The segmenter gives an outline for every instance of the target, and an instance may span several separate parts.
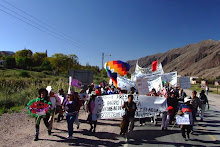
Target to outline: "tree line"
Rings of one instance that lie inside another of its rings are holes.
[[[5,67],[8,68],[15,68],[28,70],[39,71],[52,71],[57,74],[62,73],[68,73],[69,69],[91,70],[96,74],[100,73],[100,70],[98,66],[90,66],[87,62],[86,66],[83,66],[79,64],[79,60],[77,56],[75,54],[71,54],[67,55],[61,53],[57,53],[53,55],[50,57],[47,56],[47,53],[40,52],[36,52],[34,53],[29,49],[18,50],[14,55],[3,56],[5,57],[1,58],[5,61]]]

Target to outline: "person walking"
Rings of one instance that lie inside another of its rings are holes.
[[[173,113],[173,108],[168,102],[167,100],[167,105],[168,107],[166,112],[165,110],[162,114],[162,120],[161,129],[164,130],[169,130],[167,129],[169,124],[170,118],[170,117]],[[170,98],[169,93],[166,93],[165,96],[166,99],[169,99]]]
[[[206,83],[206,95],[208,95],[209,89],[208,85]]]
[[[95,91],[93,91],[92,90],[90,99],[87,105],[87,109],[89,114],[88,113],[88,117],[87,120],[90,125],[90,129],[89,131],[94,133],[96,132],[97,120],[97,105],[96,96],[97,96]]]
[[[181,104],[179,108],[179,110],[177,114],[180,115],[185,115],[183,114],[189,115],[189,124],[187,125],[180,125],[182,137],[183,137],[185,141],[190,140],[190,133],[192,129],[193,121],[193,117],[192,115],[193,111],[193,107],[190,103],[191,99],[187,97],[185,97],[184,100],[184,104]],[[185,132],[187,132],[187,137],[185,133]]]
[[[204,117],[204,113],[206,108],[206,103],[208,106],[208,110],[209,108],[209,104],[207,96],[206,97],[205,92],[203,89],[200,94],[200,97],[199,98],[201,102],[201,114],[200,119],[201,117],[200,121],[203,121]]]
[[[68,134],[67,138],[70,139],[72,139],[73,131],[74,130],[73,125],[74,122],[79,109],[79,104],[77,100],[73,98],[73,95],[72,94],[68,94],[67,97],[66,102],[65,100],[64,105],[66,113],[66,117],[68,130]]]
[[[194,122],[197,122],[196,116],[198,115],[198,106],[201,110],[201,102],[199,98],[197,97],[197,93],[194,89],[194,91],[192,91],[191,103],[193,108],[193,113],[192,111],[193,118],[193,122],[192,129],[191,133],[193,134],[194,132],[193,128]]]
[[[168,106],[172,106],[173,107],[173,111],[171,115],[170,113],[170,124],[173,124],[174,122],[174,118],[178,110],[178,101],[176,96],[175,93],[171,92],[171,96],[167,98],[167,102]]]
[[[35,137],[34,141],[38,141],[39,139],[39,132],[41,119],[43,118],[44,123],[48,131],[48,135],[51,135],[51,131],[52,127],[49,123],[50,113],[46,113],[45,115],[42,115],[35,118]],[[38,92],[39,94],[40,102],[49,103],[50,101],[49,97],[48,96],[48,92],[45,88],[41,88]]]
[[[85,109],[85,101],[87,100],[88,96],[88,95],[82,88],[79,94],[79,98],[82,104],[83,108],[84,111]]]
[[[193,107],[193,115],[194,121],[197,121],[196,117],[198,114],[198,106],[201,110],[201,102],[199,98],[197,97],[197,93],[194,89],[194,91],[192,91],[192,95],[191,99],[192,97],[191,103]]]
[[[64,112],[62,108],[63,104],[64,100],[65,102],[66,96],[64,93],[64,90],[62,89],[60,89],[58,94],[56,94],[54,95],[58,97],[61,96],[63,97],[63,99],[62,103],[56,106],[56,113],[58,113],[57,123],[58,122],[59,122],[64,119],[64,113],[63,115]]]
[[[187,96],[185,92],[184,92],[182,88],[179,92],[179,97],[178,101],[184,102],[184,98]]]
[[[133,98],[133,95],[128,95],[128,101],[123,103],[125,104],[122,105],[123,110],[125,107],[125,115],[128,119],[128,125],[129,123],[128,128],[128,132],[126,134],[126,138],[128,142],[129,140],[129,135],[132,130],[133,132],[134,124],[134,120],[135,112],[137,108],[136,104],[133,100],[134,96]]]
[[[78,118],[79,116],[79,112],[80,108],[82,105],[81,101],[80,101],[78,92],[74,92],[73,95],[73,99],[78,102],[79,106],[77,107],[77,111],[75,121],[74,121],[76,124],[77,125],[77,129],[79,129],[80,123]]]

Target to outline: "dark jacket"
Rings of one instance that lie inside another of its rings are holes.
[[[200,94],[200,98],[199,96],[201,103],[202,104],[207,104],[208,102],[207,96],[204,94]]]
[[[169,97],[168,99],[167,97],[167,103],[168,107],[171,106],[173,107],[175,113],[176,111],[177,113],[178,102],[177,98],[173,98]]]
[[[125,115],[129,117],[130,118],[134,118],[135,112],[137,108],[136,105],[136,103],[134,102],[131,103],[125,102]],[[134,109],[134,111],[130,111],[127,109]]]

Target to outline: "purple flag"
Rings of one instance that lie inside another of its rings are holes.
[[[78,88],[82,88],[81,87],[82,82],[81,82],[76,79],[72,79],[71,87],[72,86],[74,86]]]

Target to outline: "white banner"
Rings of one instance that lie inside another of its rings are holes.
[[[161,90],[162,90],[162,79],[160,75],[152,75],[154,76],[149,76],[148,79],[148,84],[150,92],[153,88],[154,88],[157,92]]]
[[[187,89],[191,88],[190,77],[186,76],[187,77],[180,77],[180,85],[182,89]]]
[[[128,97],[128,95],[126,94],[122,95],[118,94],[113,94],[115,95],[110,95],[100,96],[96,98],[96,99],[98,103],[98,109],[97,113],[98,119],[111,119],[120,118],[125,114],[125,110],[121,107],[124,103],[124,101],[127,101]],[[134,95],[134,102],[136,103],[137,109],[135,114],[135,118],[140,118],[149,117],[160,112],[166,111],[167,107],[167,105],[166,98],[162,97],[154,97],[142,95]]]
[[[138,94],[141,95],[145,95],[149,93],[148,79],[146,78],[142,79],[138,79],[137,78],[136,83],[138,90]]]
[[[161,63],[157,65],[157,70],[153,72],[152,69],[152,67],[144,68],[143,68],[138,65],[138,61],[136,64],[135,73],[140,74],[140,73],[143,74],[155,74],[153,75],[158,74],[163,74],[164,72],[162,66],[162,64]]]
[[[189,125],[190,123],[189,114],[185,114],[181,116],[180,115],[176,115],[176,123],[180,125]]]
[[[176,87],[177,85],[177,72],[169,72],[171,73],[166,73],[162,74],[162,81],[167,82],[169,82],[172,86]]]
[[[118,87],[122,90],[126,90],[130,91],[131,86],[132,87],[136,88],[136,83],[133,81],[132,81],[129,79],[125,77],[122,77],[118,76],[117,79],[117,87]]]

